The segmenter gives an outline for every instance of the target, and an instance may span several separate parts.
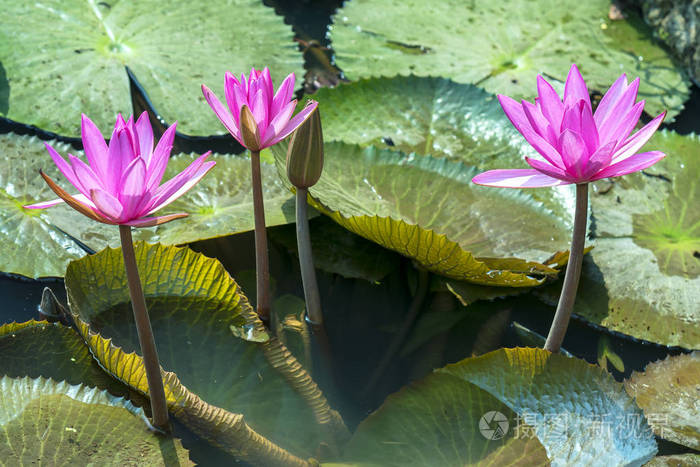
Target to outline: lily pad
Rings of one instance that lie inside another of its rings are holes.
[[[68,465],[194,465],[179,440],[158,435],[149,429],[150,425],[142,410],[124,399],[114,397],[106,392],[82,385],[73,385],[44,378],[11,378],[4,375],[0,380],[0,388],[3,396],[0,400],[0,458],[12,465],[47,464],[54,462]]]
[[[249,462],[298,464],[301,460],[293,454],[309,457],[321,441],[330,442],[340,417],[329,408],[325,398],[294,357],[274,338],[261,342],[242,339],[249,333],[231,333],[231,326],[243,330],[264,331],[264,327],[238,287],[218,261],[183,248],[136,243],[136,253],[139,269],[164,374],[166,395],[170,410],[191,429],[214,444]],[[139,348],[136,329],[133,324],[121,251],[109,248],[99,253],[71,263],[66,272],[66,285],[69,301],[78,329],[96,357],[107,371],[140,392],[148,393],[141,357],[136,354]]]
[[[49,157],[42,141],[36,138],[9,133],[0,136],[0,159],[4,162],[0,171],[0,271],[23,275],[29,277],[63,276],[68,262],[86,255],[86,251],[80,244],[95,252],[108,245],[119,246],[118,228],[92,221],[76,211],[64,205],[42,210],[26,210],[23,205],[55,198],[54,194],[39,175],[39,168],[66,188],[70,187]],[[254,226],[250,180],[250,163],[247,157],[214,154],[211,158],[218,164],[198,185],[159,213],[178,212],[191,213],[187,218],[156,227],[134,230],[134,237],[141,240],[179,244],[252,230]],[[266,224],[270,226],[294,222],[294,198],[280,180],[273,164],[261,163],[266,213]],[[181,154],[172,156],[165,174],[165,180],[175,175],[194,159],[195,155]],[[64,143],[49,141],[61,154],[71,153],[83,158],[83,151],[74,151]]]
[[[59,324],[32,320],[22,323],[11,323],[0,326],[0,375],[16,378],[27,376],[31,378],[42,377],[74,384],[81,384],[105,390],[115,396],[126,397],[130,395],[127,387],[105,373],[90,353],[89,349],[79,334],[72,328]]]
[[[656,134],[646,147],[666,153],[667,157],[645,171],[612,180],[596,182],[592,187],[591,202],[594,225],[595,248],[584,259],[584,265],[574,312],[589,321],[627,335],[665,345],[700,349],[700,256],[700,206],[698,202],[700,163],[700,139],[695,135],[683,136],[665,131]],[[558,286],[537,291],[552,303],[558,295]]]
[[[514,466],[549,465],[544,446],[534,437],[528,438],[518,437],[510,425],[518,417],[515,412],[486,391],[473,384],[448,374],[434,373],[388,397],[382,406],[361,423],[344,452],[343,459],[353,465],[409,466],[426,466],[430,465],[457,466],[481,465]]]
[[[309,223],[311,241],[314,264],[316,268],[348,278],[359,278],[374,282],[379,282],[388,274],[399,267],[399,256],[344,229],[325,216],[319,216]],[[270,238],[286,247],[290,252],[298,258],[296,232],[296,224],[290,225],[267,232]]]
[[[557,275],[557,271],[541,264],[554,251],[568,246],[570,217],[562,218],[522,191],[479,187],[470,182],[478,170],[458,162],[368,147],[364,148],[336,142],[325,144],[326,163],[320,181],[309,189],[311,204],[348,230],[413,259],[429,270],[453,279],[466,280],[487,285],[527,286],[538,285],[542,281],[527,275],[533,273]],[[279,171],[284,171],[284,144],[273,147]]]
[[[247,72],[252,67],[269,66],[274,82],[280,82],[290,71],[303,76],[303,59],[292,39],[292,31],[274,11],[258,2],[238,0],[224,3],[200,1],[167,4],[154,0],[127,2],[112,0],[88,3],[77,0],[50,0],[39,3],[6,1],[2,3],[3,16],[0,20],[0,59],[7,79],[0,86],[0,95],[8,96],[0,105],[0,113],[8,118],[66,136],[79,137],[80,112],[87,113],[108,138],[116,113],[131,114],[131,102],[125,65],[129,67],[143,86],[160,115],[168,122],[179,121],[178,129],[184,133],[206,135],[225,131],[205,102],[200,89],[202,82],[222,91],[224,71]]]
[[[327,141],[340,141],[364,146],[369,145],[423,155],[449,158],[476,167],[481,171],[505,168],[531,168],[525,161],[525,156],[535,156],[535,151],[515,129],[504,113],[495,96],[474,85],[458,83],[442,78],[407,76],[397,76],[389,78],[363,79],[357,82],[342,84],[333,89],[322,88],[313,96],[320,102],[323,117],[324,137]],[[528,193],[562,218],[572,218],[575,201],[575,190],[572,184],[541,190],[528,190]]]
[[[698,403],[698,395],[700,391],[700,351],[689,354],[668,357],[664,360],[647,365],[643,373],[634,373],[625,382],[625,388],[643,410],[656,435],[664,439],[698,450],[700,449],[700,407]]]
[[[336,54],[336,63],[350,80],[371,76],[416,75],[423,76],[440,75],[462,83],[473,83],[491,92],[505,94],[517,99],[530,98],[535,94],[535,80],[538,72],[563,83],[572,61],[577,63],[587,81],[589,89],[604,92],[622,72],[642,77],[639,95],[647,101],[646,110],[655,115],[668,108],[670,119],[680,112],[689,93],[689,82],[681,68],[677,67],[665,51],[653,42],[651,30],[638,20],[610,21],[607,17],[610,3],[606,0],[579,1],[575,0],[465,2],[458,0],[438,2],[408,2],[396,0],[358,0],[345,4],[334,16],[329,34]]]
[[[70,208],[63,206],[45,210],[29,210],[21,207],[34,201],[53,199],[55,195],[39,175],[39,169],[44,168],[46,174],[52,177],[59,177],[59,171],[49,158],[38,156],[42,150],[47,157],[46,151],[41,141],[35,137],[21,136],[3,133],[0,137],[0,158],[2,165],[0,172],[0,271],[13,273],[35,278],[43,276],[62,276],[69,261],[82,257],[86,252],[76,242],[53,225],[52,219],[68,212]],[[69,151],[69,146],[63,143],[51,142],[58,151],[65,152]]]
[[[653,435],[641,411],[618,383],[605,371],[582,360],[551,353],[542,349],[519,348],[499,350],[444,367],[435,373],[449,375],[482,388],[519,415],[518,422],[534,427],[533,431],[520,433],[521,436],[536,436],[544,446],[553,465],[640,465],[654,456],[657,450]],[[637,422],[632,426],[627,422],[632,418]]]

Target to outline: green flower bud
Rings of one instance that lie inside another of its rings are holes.
[[[319,179],[321,175],[323,166],[323,139],[320,113],[317,107],[294,133],[289,144],[286,158],[287,174],[291,183],[298,188],[307,188],[314,185]]]

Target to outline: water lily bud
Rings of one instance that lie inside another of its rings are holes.
[[[251,110],[245,105],[243,105],[240,114],[240,126],[241,136],[246,147],[251,151],[260,151],[260,137],[257,124]]]
[[[307,188],[314,185],[320,178],[323,166],[323,140],[321,120],[318,108],[316,108],[299,128],[294,132],[288,148],[286,161],[288,178],[292,184],[298,188]],[[316,104],[311,101],[307,106]]]

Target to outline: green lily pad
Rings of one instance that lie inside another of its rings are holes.
[[[49,200],[56,197],[38,173],[40,168],[67,189],[72,188],[59,172],[46,151],[43,142],[36,138],[9,133],[0,136],[0,159],[3,163],[0,173],[0,271],[20,274],[29,277],[63,276],[68,262],[87,254],[77,241],[96,252],[108,245],[119,246],[118,229],[114,226],[99,223],[87,218],[70,207],[63,205],[41,210],[24,210],[23,205]],[[252,230],[254,226],[250,180],[250,163],[247,157],[214,154],[210,157],[217,162],[216,167],[186,194],[158,213],[179,212],[191,213],[187,218],[152,228],[134,229],[134,237],[140,240],[178,244]],[[295,222],[294,197],[280,180],[273,164],[261,163],[266,213],[266,224],[270,226]],[[183,170],[197,155],[179,154],[171,157],[164,179],[168,179]],[[47,142],[62,154],[71,153],[84,159],[82,151],[72,150],[68,145],[54,141]]]
[[[62,276],[69,261],[82,257],[86,253],[76,242],[53,225],[52,220],[72,210],[66,206],[55,207],[50,210],[26,210],[22,206],[36,201],[52,199],[56,197],[37,172],[43,167],[48,176],[59,178],[59,171],[48,156],[41,141],[35,137],[20,136],[12,134],[2,134],[0,138],[0,158],[2,165],[0,172],[0,271],[13,273],[35,278],[43,276]],[[70,147],[64,143],[51,142],[58,151],[66,153]]]
[[[522,191],[479,187],[470,182],[477,170],[462,163],[369,147],[363,148],[336,142],[325,144],[326,161],[323,174],[318,183],[309,189],[311,204],[348,230],[413,259],[429,270],[453,279],[469,281],[489,285],[528,286],[540,284],[541,280],[530,277],[529,273],[558,274],[555,270],[540,264],[555,251],[568,246],[570,217],[562,218]],[[280,173],[284,169],[284,144],[273,147]]]
[[[361,423],[344,452],[343,459],[353,465],[418,466],[438,465],[447,466],[491,465],[504,466],[549,465],[544,446],[535,438],[518,438],[508,425],[518,417],[511,409],[487,392],[473,384],[448,374],[434,373],[388,397],[382,406]]]
[[[700,349],[700,257],[700,204],[698,200],[700,164],[700,139],[695,135],[683,136],[664,131],[656,134],[645,148],[663,151],[668,156],[645,171],[612,180],[596,182],[592,187],[591,200],[595,229],[595,248],[586,256],[574,312],[587,320],[627,335],[665,345]],[[547,301],[554,302],[559,292],[558,286],[538,291]]]
[[[130,396],[128,387],[122,384],[104,372],[92,355],[80,335],[71,328],[60,324],[32,320],[24,323],[11,323],[0,326],[0,375],[16,378],[27,376],[31,378],[42,377],[74,384],[81,384],[106,390],[112,395],[122,397]]]
[[[365,79],[357,82],[342,84],[335,88],[322,88],[314,96],[320,103],[323,117],[324,137],[327,141],[340,141],[364,146],[369,145],[412,153],[459,160],[482,171],[506,168],[529,168],[524,157],[536,155],[535,151],[515,129],[504,113],[495,96],[473,85],[458,83],[442,78],[407,76]],[[562,218],[572,218],[572,207],[575,203],[575,191],[573,184],[541,190],[530,190],[526,192]]]
[[[542,349],[519,348],[499,350],[444,367],[435,373],[449,375],[482,388],[519,415],[518,422],[531,426],[533,431],[520,432],[521,436],[536,436],[544,446],[553,465],[640,465],[654,456],[657,450],[656,443],[641,411],[618,383],[605,371],[582,360],[551,353]],[[635,420],[635,424],[629,425],[629,419]]]
[[[646,110],[655,115],[668,108],[670,118],[679,113],[689,93],[689,82],[682,69],[676,66],[666,52],[652,41],[650,29],[635,17],[627,21],[611,21],[607,19],[609,4],[608,0],[576,1],[516,1],[466,2],[455,0],[439,2],[407,2],[395,0],[358,0],[345,4],[333,18],[330,34],[338,65],[351,80],[372,76],[414,75],[425,76],[443,76],[462,83],[473,83],[491,92],[505,94],[517,99],[530,98],[536,94],[535,78],[538,73],[563,84],[571,63],[577,63],[591,90],[604,92],[622,72],[642,77],[639,95],[647,101]]]
[[[0,402],[0,458],[11,465],[50,464],[55,462],[70,465],[194,465],[179,440],[158,435],[149,429],[150,425],[142,410],[124,399],[115,397],[104,391],[82,385],[73,385],[44,378],[11,378],[4,375],[0,380],[1,397]]]
[[[336,413],[330,409],[324,396],[292,355],[274,338],[261,342],[242,339],[249,333],[231,333],[231,327],[263,332],[264,328],[238,287],[218,261],[193,252],[189,249],[136,243],[137,261],[162,366],[167,400],[171,411],[193,431],[218,446],[246,461],[267,464],[275,462],[296,464],[300,459],[294,455],[311,456],[320,442],[332,442],[331,436],[342,423]],[[148,393],[141,357],[136,330],[133,322],[121,251],[110,248],[71,263],[66,272],[66,287],[70,305],[78,329],[96,357],[107,371],[140,392]]]
[[[77,0],[50,0],[39,4],[7,1],[2,4],[3,15],[0,19],[0,58],[7,80],[0,85],[0,95],[6,94],[5,102],[0,102],[0,113],[7,118],[67,136],[80,136],[80,112],[87,113],[108,138],[118,112],[131,114],[131,102],[125,65],[130,68],[148,94],[155,108],[167,122],[179,121],[178,130],[190,134],[225,133],[224,129],[203,98],[200,87],[203,82],[217,91],[222,91],[225,70],[248,73],[251,67],[269,66],[274,80],[277,84],[290,72],[303,76],[303,59],[292,39],[293,32],[274,11],[259,3],[240,0],[224,3],[200,1],[167,4],[154,0],[134,2],[104,1],[87,4]]]
[[[665,360],[648,364],[643,373],[634,373],[625,382],[625,388],[643,410],[656,435],[660,437],[696,450],[700,450],[700,407],[698,403],[698,393],[700,389],[700,351],[689,354],[667,357]]]
[[[399,256],[342,228],[336,223],[324,216],[319,216],[309,223],[310,234],[314,264],[316,268],[348,278],[359,278],[374,282],[379,282],[388,274],[399,267]],[[270,239],[283,245],[294,255],[298,258],[296,231],[296,224],[269,231]]]

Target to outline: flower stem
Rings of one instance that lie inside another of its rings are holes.
[[[126,225],[119,225],[120,236],[125,267],[135,321],[147,379],[152,412],[153,426],[166,432],[171,432],[164,389],[156,347],[137,267],[130,226]]]
[[[268,251],[263,199],[260,160],[260,151],[251,151],[252,180],[255,234],[256,262],[256,301],[258,317],[265,323],[269,322],[270,300],[270,283]]]
[[[572,312],[578,287],[582,263],[585,242],[587,219],[588,193],[588,183],[576,185],[576,201],[573,236],[568,263],[558,305],[555,314],[544,348],[554,353],[558,353],[564,338]]]
[[[307,312],[307,321],[311,327],[322,354],[323,366],[326,371],[331,371],[331,352],[329,340],[323,322],[323,317],[320,298],[313,260],[307,212],[307,199],[308,189],[296,187],[296,229],[299,258]]]

